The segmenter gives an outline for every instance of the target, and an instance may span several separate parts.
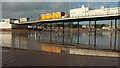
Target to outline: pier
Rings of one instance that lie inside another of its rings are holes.
[[[63,25],[62,28],[61,32],[62,36],[62,42],[59,43],[64,45],[66,43],[65,41],[65,37],[64,39],[65,35],[65,32],[71,33],[70,34],[70,41],[69,45],[79,45],[80,43],[80,39],[82,38],[79,38],[80,29],[79,25],[80,25],[79,23],[83,21],[89,21],[89,25],[88,36],[88,44],[86,44],[90,46],[89,47],[92,45],[93,45],[95,50],[97,45],[95,44],[98,42],[96,38],[97,38],[96,34],[98,33],[96,32],[100,30],[97,30],[96,25],[97,25],[97,21],[111,20],[110,25],[111,23],[110,27],[111,25],[111,30],[110,30],[111,32],[110,37],[110,41],[106,41],[109,42],[110,42],[110,49],[112,49],[113,40],[112,36],[113,38],[113,30],[114,30],[115,37],[114,42],[114,48],[116,51],[116,45],[117,41],[116,43],[117,35],[117,29],[118,31],[117,27],[117,23],[120,18],[120,15],[118,14],[116,14],[112,15],[98,16],[88,17],[74,18],[57,19],[47,20],[40,20],[29,22],[27,22],[15,24],[13,25],[30,25],[34,24],[34,25],[42,23],[40,24],[43,24],[43,28],[45,23],[46,25],[46,23],[50,25],[49,29],[50,27],[49,33],[48,31],[44,31],[43,29],[42,35],[43,41],[47,41],[45,39],[45,37],[46,39],[45,34],[49,34],[48,38],[49,37],[50,44],[53,40],[53,36],[55,36],[55,40],[54,43],[55,41],[58,42],[57,40],[57,36],[56,36],[59,32],[58,31],[60,30],[56,29],[55,32],[52,28],[53,26],[51,25],[55,24],[59,24],[58,23]],[[78,27],[76,28],[79,28],[75,30],[78,30],[74,32],[77,32],[77,38],[75,39],[74,40],[76,40],[77,44],[73,44],[73,26],[73,22],[78,22]],[[65,23],[70,24],[70,29],[67,30],[69,31],[65,31],[65,28],[64,24],[67,24]],[[94,33],[94,44],[91,44],[91,33]],[[91,29],[91,21],[94,21],[94,29]],[[113,29],[113,21],[115,21],[114,26],[116,27]],[[54,28],[57,27],[59,26],[54,26]],[[56,35],[51,34],[53,33]]]
[[[3,68],[6,66],[89,66],[113,66],[113,68],[115,68],[119,66],[120,65],[119,61],[120,55],[120,25],[119,27],[120,23],[119,24],[120,18],[120,11],[119,13],[120,7],[110,8],[105,8],[102,4],[101,9],[91,9],[82,5],[82,8],[70,9],[70,16],[64,12],[54,12],[39,14],[39,17],[34,20],[28,20],[27,16],[22,18],[15,19],[9,18],[11,19],[1,19],[0,22],[3,26],[0,27],[2,31],[0,31],[0,34],[2,42],[0,42],[1,46],[0,47],[2,51],[0,51],[1,54],[2,52],[2,64]],[[99,22],[101,21],[108,21],[106,22]],[[41,15],[42,16],[44,17],[42,19]],[[6,21],[8,22],[6,24],[5,20]],[[87,25],[84,23],[87,22]],[[7,29],[3,29],[3,27],[5,28]],[[104,24],[108,23],[107,24],[107,25]],[[100,27],[97,26],[101,25],[100,26]],[[58,18],[57,16],[58,13]],[[46,17],[43,16],[45,15]],[[49,15],[51,16],[46,16]]]

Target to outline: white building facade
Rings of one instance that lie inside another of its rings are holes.
[[[27,28],[27,25],[16,25],[11,23],[12,23],[19,23],[19,21],[17,19],[0,19],[0,29],[24,29]],[[12,23],[11,22],[12,22]]]
[[[101,9],[96,9],[92,10],[87,7],[86,8],[83,4],[81,8],[71,9],[70,12],[70,17],[74,18],[81,17],[86,17],[95,16],[99,16],[110,15],[119,14],[120,12],[120,7],[110,8],[106,8],[103,6],[101,6]]]
[[[10,24],[10,19],[0,19],[0,29],[11,29],[12,28],[12,24]]]

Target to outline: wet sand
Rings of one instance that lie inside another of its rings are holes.
[[[2,65],[5,66],[118,66],[118,58],[112,58],[104,57],[100,57],[84,56],[69,55],[67,54],[61,54],[49,52],[40,51],[32,50],[27,50],[8,48],[3,48],[2,55],[3,58],[1,59],[3,60]]]

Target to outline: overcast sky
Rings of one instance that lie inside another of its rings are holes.
[[[55,12],[59,11],[63,11],[67,13],[69,13],[69,10],[75,8],[79,8],[83,5],[88,6],[88,2],[69,2],[71,3],[67,2],[13,2],[16,0],[8,0],[12,2],[9,2],[5,1],[7,2],[2,2],[2,18],[15,18],[28,17],[32,18],[34,20],[38,18],[40,14],[44,13]],[[118,7],[118,2],[90,2],[89,4],[90,8],[97,9],[99,9],[103,3],[105,6],[105,7],[109,6],[110,8],[117,7]]]
[[[65,11],[67,13],[69,13],[69,3],[65,2],[60,2],[62,3],[58,2],[50,2],[52,3],[48,2],[6,2],[2,4],[2,9],[3,13],[2,11],[3,17],[4,18],[9,18],[10,17],[14,18],[18,17],[16,18],[21,17],[31,17],[32,16],[34,18],[38,17],[40,14],[50,12]]]
[[[66,2],[3,2],[2,5],[2,17],[5,18],[12,18],[27,17],[31,17],[35,19],[35,18],[39,17],[40,14],[45,13],[52,12],[63,11],[67,13],[69,13],[69,9],[78,8],[82,6],[83,5],[87,6],[89,4],[86,2],[70,2],[72,3]],[[100,8],[100,7],[102,3],[103,2],[97,2],[99,3],[94,2],[92,3],[90,3],[90,8],[95,8],[93,9],[99,8]],[[113,7],[117,7],[118,5],[118,3],[116,2],[112,2],[108,3],[104,3],[105,6]]]

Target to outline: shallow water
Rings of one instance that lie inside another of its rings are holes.
[[[36,31],[38,32],[32,32],[18,31],[14,32],[6,31],[2,31],[4,32],[0,32],[0,36],[2,37],[2,46],[4,46],[16,48],[30,49],[37,50],[44,50],[41,48],[45,48],[44,49],[49,51],[53,47],[57,48],[55,49],[60,49],[56,46],[62,46],[60,47],[67,46],[82,48],[86,48],[103,49],[117,50],[119,49],[119,45],[118,47],[120,40],[120,32],[115,33],[113,30],[113,32],[109,31],[97,31],[96,34],[96,44],[94,43],[95,41],[95,32],[91,32],[89,37],[89,32],[87,31],[80,31],[79,36],[78,38],[78,32],[73,30],[72,35],[70,31],[65,31],[64,34],[64,45],[60,45],[63,44],[63,32],[51,32],[51,33],[48,31],[40,32]],[[115,44],[115,40],[116,38],[116,43]],[[79,42],[79,44],[77,43]],[[116,34],[116,37],[115,36]],[[79,38],[79,41],[78,40]]]

